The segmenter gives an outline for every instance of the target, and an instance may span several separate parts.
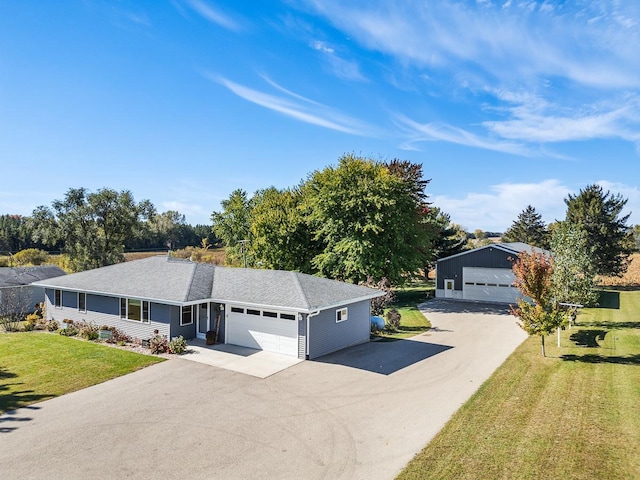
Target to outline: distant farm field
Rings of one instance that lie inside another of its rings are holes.
[[[225,265],[225,249],[223,248],[204,250],[200,248],[195,248],[189,247],[185,249],[172,252],[172,256],[179,258],[192,258],[196,261],[218,265]],[[168,253],[161,251],[142,251],[140,252],[129,252],[124,254],[126,261],[138,260],[154,256],[165,255]]]
[[[598,280],[600,285],[622,287],[640,286],[640,253],[636,253],[631,256],[631,262],[627,271],[623,277],[599,277]]]

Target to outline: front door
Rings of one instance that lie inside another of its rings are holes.
[[[444,280],[445,294],[445,298],[451,298],[453,297],[454,285],[454,280],[452,279],[446,279]]]
[[[210,328],[210,310],[209,303],[203,303],[198,306],[198,317],[197,324],[198,322],[197,334],[197,338],[204,339],[206,338],[206,333]]]

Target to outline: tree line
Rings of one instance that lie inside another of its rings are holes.
[[[82,188],[70,188],[62,199],[53,201],[51,206],[38,206],[30,217],[0,215],[0,250],[14,252],[28,248],[65,252],[74,272],[124,261],[123,252],[132,250],[177,249],[218,243],[225,246],[226,263],[236,266],[293,270],[359,283],[388,281],[397,286],[415,274],[428,272],[438,259],[493,242],[480,229],[471,234],[452,222],[449,215],[429,202],[422,165],[403,160],[380,161],[345,153],[336,164],[313,172],[296,186],[282,189],[271,187],[257,191],[251,196],[239,189],[232,192],[211,215],[211,225],[188,225],[183,214],[175,211],[158,213],[150,200],[135,201],[131,192],[105,188],[92,192]],[[584,292],[592,290],[595,275],[621,275],[626,269],[630,253],[638,239],[637,226],[634,232],[626,224],[628,217],[621,214],[627,200],[604,191],[598,185],[591,185],[565,200],[567,207],[567,219],[546,225],[532,206],[526,207],[503,236],[503,241],[522,242],[550,250],[554,253],[557,276],[564,275],[563,284],[568,285],[567,298],[587,298]]]

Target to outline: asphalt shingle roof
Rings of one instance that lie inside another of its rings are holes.
[[[277,307],[309,312],[359,300],[374,298],[382,294],[379,290],[313,276],[297,272],[221,267],[162,256],[156,256],[69,275],[65,277],[36,283],[43,286],[122,296],[134,297],[178,303],[184,303],[210,299],[224,303],[238,303],[269,307]]]
[[[20,267],[0,267],[0,288],[24,285],[27,285],[35,281],[39,281],[67,274],[63,270],[56,266],[50,265],[42,265],[44,266]]]

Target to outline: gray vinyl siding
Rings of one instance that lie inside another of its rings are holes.
[[[181,335],[186,339],[191,339],[196,336],[196,332],[197,324],[194,319],[193,324],[182,326],[180,324],[180,307],[176,306],[170,306],[170,315],[171,327],[170,332],[171,338],[177,337]],[[193,305],[192,308],[197,309],[199,305]]]
[[[169,318],[163,313],[166,308],[178,308],[162,304],[150,303],[150,323],[145,323],[120,318],[120,298],[91,294],[86,294],[86,312],[80,312],[77,308],[77,292],[71,291],[62,291],[62,307],[53,307],[54,295],[54,289],[46,289],[46,310],[47,318],[57,320],[63,328],[65,326],[63,320],[68,319],[79,322],[83,321],[100,325],[113,326],[124,332],[133,338],[144,339],[152,338],[154,330],[158,330],[159,334],[169,337]]]
[[[298,358],[302,359],[306,359],[306,349],[307,329],[306,331],[307,323],[307,315],[303,315],[302,320],[298,320]]]
[[[309,347],[308,358],[312,359],[347,347],[369,341],[370,333],[370,300],[341,306],[325,310],[316,316],[311,317],[309,321]],[[336,310],[348,307],[348,320],[336,323]]]
[[[437,274],[436,289],[444,290],[444,279],[454,279],[454,290],[463,291],[463,267],[501,268],[510,270],[514,264],[508,258],[516,258],[518,254],[505,252],[504,250],[489,247],[438,261],[437,266]]]

